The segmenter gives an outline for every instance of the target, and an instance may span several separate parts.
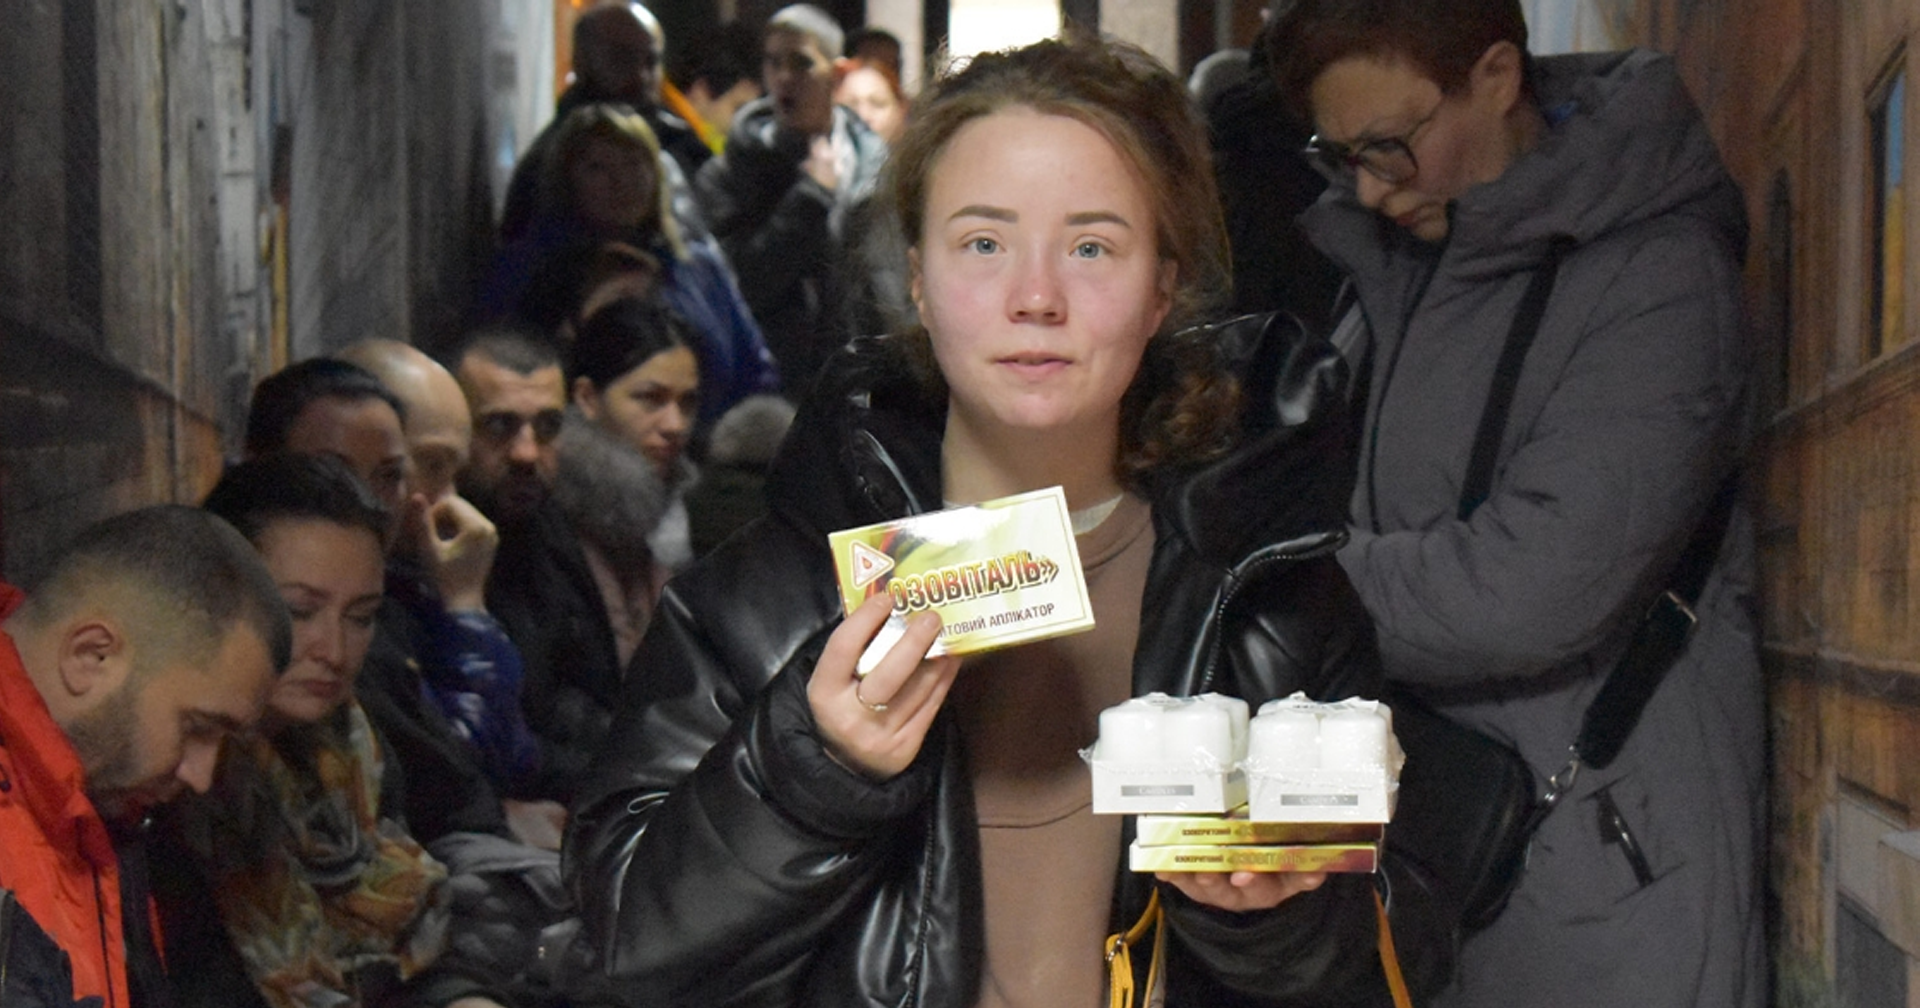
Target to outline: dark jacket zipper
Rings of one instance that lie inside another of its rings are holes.
[[[1297,552],[1285,543],[1265,547],[1227,570],[1230,581],[1209,618],[1210,636],[1208,659],[1200,679],[1193,691],[1196,695],[1211,689],[1220,661],[1224,637],[1222,630],[1225,614],[1241,589],[1259,569],[1275,563],[1301,561],[1333,551],[1347,538],[1343,532],[1322,545]]]

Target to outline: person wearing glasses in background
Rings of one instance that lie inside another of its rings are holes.
[[[1583,772],[1535,837],[1530,860],[1505,914],[1465,942],[1458,984],[1435,1005],[1753,1006],[1765,997],[1760,871],[1765,829],[1762,699],[1752,607],[1752,521],[1725,493],[1747,442],[1748,359],[1737,306],[1747,226],[1741,198],[1670,58],[1643,51],[1530,59],[1519,0],[1298,0],[1276,12],[1269,49],[1279,87],[1315,124],[1309,152],[1333,184],[1302,220],[1310,238],[1350,275],[1357,298],[1336,336],[1355,365],[1362,434],[1349,542],[1339,556],[1376,622],[1387,675],[1446,715],[1514,745],[1542,780],[1562,769],[1586,707],[1686,555],[1711,557],[1691,636],[1611,764]],[[1532,329],[1504,423],[1495,425],[1485,495],[1471,492],[1467,472],[1504,348],[1516,329]]]

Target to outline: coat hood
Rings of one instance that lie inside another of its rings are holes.
[[[1671,57],[1643,50],[1614,53],[1541,57],[1534,60],[1538,102],[1550,125],[1537,147],[1520,157],[1496,180],[1470,189],[1453,204],[1446,252],[1461,277],[1496,276],[1535,266],[1556,237],[1567,236],[1579,245],[1645,221],[1677,214],[1698,218],[1725,241],[1736,259],[1743,256],[1747,236],[1743,201]],[[1399,231],[1356,202],[1351,186],[1337,185],[1307,215],[1309,227],[1334,257],[1353,270],[1363,271],[1382,230]],[[1396,233],[1388,247],[1413,241]]]

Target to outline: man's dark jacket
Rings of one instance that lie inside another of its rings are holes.
[[[524,663],[522,706],[530,727],[541,742],[542,768],[532,796],[569,802],[594,752],[605,737],[622,678],[614,635],[600,591],[587,564],[579,537],[551,496],[527,520],[501,525],[499,545],[486,588],[486,605],[520,650]]]
[[[610,742],[573,807],[565,865],[597,956],[637,1003],[668,1005],[914,1005],[920,1008],[972,1008],[978,997],[983,940],[978,831],[965,755],[949,714],[940,715],[916,763],[895,779],[878,784],[834,764],[818,739],[805,694],[808,676],[841,610],[826,533],[940,507],[939,455],[946,402],[910,377],[897,350],[886,339],[857,341],[836,358],[794,425],[768,485],[773,512],[670,584],[639,653]],[[1233,693],[1255,705],[1300,689],[1319,699],[1378,694],[1381,680],[1369,622],[1331,554],[1343,540],[1347,427],[1334,393],[1345,372],[1334,354],[1287,322],[1248,318],[1214,334],[1245,373],[1244,439],[1227,458],[1161,478],[1147,489],[1156,535],[1134,663],[1134,692]],[[1376,948],[1371,877],[1347,875],[1265,912],[1237,914],[1200,906],[1162,886],[1170,927],[1170,1005],[1387,1004]],[[1450,913],[1414,857],[1393,849],[1386,874],[1403,962],[1417,991],[1435,988],[1451,965]],[[1154,880],[1116,866],[1115,929],[1139,916]]]
[[[758,322],[789,397],[798,400],[830,355],[856,333],[889,330],[909,311],[905,251],[892,218],[873,197],[888,150],[883,140],[843,105],[833,108],[832,137],[852,154],[851,165],[835,189],[824,188],[804,170],[812,138],[780,124],[771,98],[760,98],[742,107],[735,117],[724,152],[701,169],[693,181],[701,210],[733,267],[742,294]]]

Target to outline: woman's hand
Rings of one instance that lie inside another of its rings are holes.
[[[1159,880],[1173,886],[1195,902],[1230,911],[1243,912],[1269,909],[1300,893],[1315,890],[1325,883],[1327,876],[1324,872],[1299,873],[1234,871],[1230,872],[1163,872],[1156,875]]]
[[[954,656],[926,657],[942,626],[936,613],[922,612],[908,618],[904,634],[870,673],[863,677],[856,673],[856,662],[891,614],[891,597],[881,593],[861,605],[831,634],[808,683],[808,700],[823,743],[830,756],[847,768],[882,782],[903,772],[919,753],[933,720],[948,693],[961,661]]]

